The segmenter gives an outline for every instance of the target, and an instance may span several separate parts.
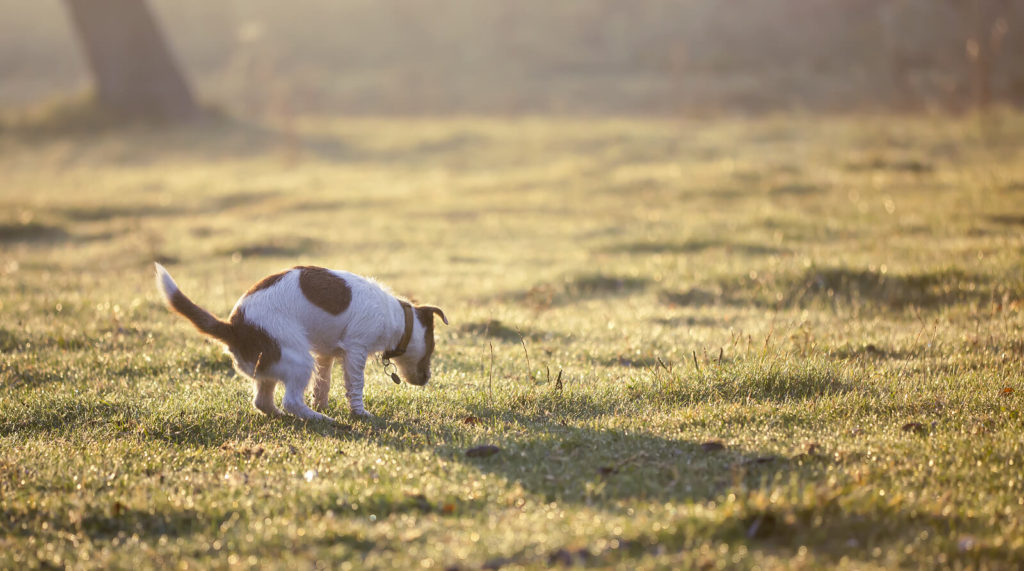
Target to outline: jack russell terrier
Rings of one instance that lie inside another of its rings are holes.
[[[304,392],[315,373],[313,404],[318,411],[326,410],[333,362],[337,357],[343,361],[346,393],[351,414],[371,417],[363,408],[364,371],[367,359],[372,353],[383,352],[382,360],[387,371],[392,359],[408,383],[422,387],[431,378],[430,362],[434,347],[434,314],[438,315],[447,326],[448,321],[441,309],[430,305],[417,306],[396,297],[374,280],[346,272],[308,266],[296,267],[267,277],[253,286],[236,302],[228,321],[221,320],[196,304],[183,294],[165,268],[156,263],[156,283],[172,309],[190,321],[203,333],[223,343],[233,358],[236,371],[254,381],[254,407],[268,415],[282,415],[274,402],[274,390],[279,381],[286,387],[281,406],[289,413],[307,420],[333,420],[305,405]],[[393,371],[390,376],[398,384],[399,378]]]

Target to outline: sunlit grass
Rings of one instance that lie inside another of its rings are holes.
[[[84,135],[47,128],[26,141],[18,130],[0,134],[0,383],[0,566],[167,567],[185,562],[204,567],[524,567],[1012,566],[1024,559],[1024,450],[1021,441],[1024,162],[1020,161],[1021,116],[1006,113],[994,121],[976,118],[788,117],[713,122],[537,119],[302,120],[293,136],[266,127],[225,123],[167,132],[143,126]],[[222,316],[253,282],[286,266],[316,263],[377,276],[399,292],[442,307],[453,323],[439,331],[434,380],[424,389],[390,384],[376,362],[368,367],[367,405],[375,421],[350,419],[336,385],[329,410],[337,427],[261,417],[226,357],[163,307],[152,285],[152,260],[162,260],[191,297]],[[485,444],[501,448],[493,457],[467,457],[464,451]]]

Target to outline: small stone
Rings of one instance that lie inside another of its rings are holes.
[[[465,453],[467,457],[487,457],[495,455],[501,450],[499,447],[492,445],[483,445],[468,449]]]

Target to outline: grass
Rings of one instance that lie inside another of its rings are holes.
[[[142,126],[96,132],[0,132],[0,525],[0,568],[55,567],[483,568],[594,567],[1014,567],[1024,562],[1022,263],[1023,116],[1006,112],[997,118],[787,117],[718,121],[522,119],[307,119],[288,132],[226,123],[171,131]],[[162,307],[152,283],[152,260],[166,262],[185,291],[221,316],[253,282],[285,266],[315,263],[377,276],[402,293],[443,307],[453,324],[439,330],[433,380],[425,389],[391,384],[376,363],[369,366],[366,401],[375,421],[350,419],[335,385],[330,409],[339,426],[263,418],[249,406],[249,389],[219,350]],[[467,456],[466,450],[488,444],[501,449],[491,456]]]

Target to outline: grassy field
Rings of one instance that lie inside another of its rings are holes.
[[[0,569],[189,567],[333,568],[752,567],[1013,567],[1024,563],[1024,307],[1024,115],[1004,113],[986,119],[788,116],[753,120],[297,120],[282,130],[224,122],[184,129],[66,130],[18,124],[0,130]],[[425,388],[393,385],[376,362],[367,368],[367,421],[349,418],[336,382],[329,412],[339,425],[264,418],[250,406],[250,385],[235,375],[225,354],[161,304],[152,281],[152,261],[161,260],[195,301],[224,316],[240,293],[268,273],[297,264],[324,265],[376,276],[401,293],[444,307],[452,326],[439,329],[433,381]],[[501,448],[489,458],[465,455],[482,444]]]

